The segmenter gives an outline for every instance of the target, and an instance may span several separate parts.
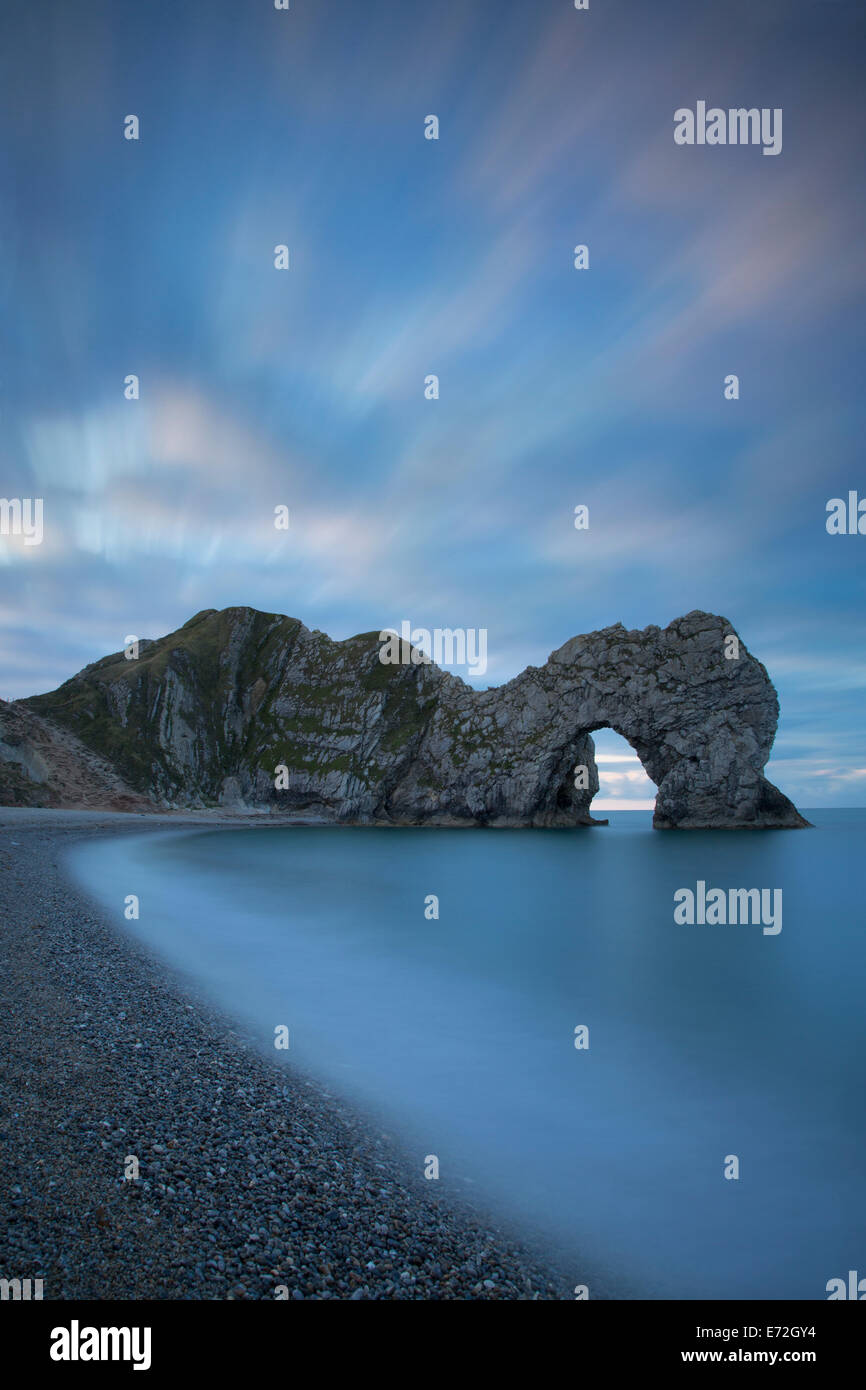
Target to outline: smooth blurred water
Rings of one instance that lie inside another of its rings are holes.
[[[576,1282],[643,1297],[824,1298],[827,1280],[857,1268],[866,1276],[864,921],[861,869],[866,873],[866,809],[807,813],[817,826],[811,831],[652,832],[649,813],[612,813],[610,827],[575,831],[518,831],[273,828],[182,832],[86,842],[73,853],[73,869],[118,921],[198,979],[218,1001],[255,1029],[272,1058],[276,1025],[291,1028],[290,1059],[391,1121],[419,1158],[436,1153],[444,1176],[474,1183],[472,1190],[569,1254]],[[674,923],[674,891],[702,879],[711,887],[782,888],[783,929],[765,936],[759,925],[683,926]],[[129,892],[141,897],[141,920],[125,923],[122,903]],[[577,1024],[590,1026],[589,1051],[573,1047]],[[725,1156],[740,1158],[740,1180],[724,1179]],[[440,897],[439,921],[424,919],[427,894]]]

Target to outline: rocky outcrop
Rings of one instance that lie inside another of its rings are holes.
[[[0,804],[33,807],[49,807],[63,809],[104,809],[142,812],[158,810],[147,798],[129,788],[112,765],[59,725],[40,717],[20,702],[0,702]]]
[[[87,668],[56,691],[18,704],[78,738],[137,793],[162,806],[217,806],[302,813],[345,823],[523,826],[574,826],[594,823],[588,812],[598,786],[592,731],[609,726],[628,739],[658,789],[654,824],[660,828],[805,826],[794,805],[762,776],[779,719],[777,695],[765,671],[723,618],[696,611],[663,628],[628,631],[619,625],[568,641],[541,667],[528,669],[502,687],[477,692],[406,645],[407,664],[382,665],[378,632],[336,642],[290,618],[238,608],[200,613],[174,635],[141,644],[137,660],[117,654]]]

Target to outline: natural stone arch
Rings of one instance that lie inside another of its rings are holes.
[[[610,726],[632,745],[658,791],[654,822],[658,827],[785,827],[806,825],[791,803],[762,775],[775,735],[779,701],[764,668],[747,650],[725,618],[695,611],[662,628],[627,631],[621,624],[568,641],[542,666],[529,668],[500,688],[479,692],[415,654],[409,664],[383,664],[379,636],[373,631],[337,642],[291,618],[236,608],[203,611],[172,635],[141,643],[139,660],[127,661],[121,651],[95,663],[52,693],[20,703],[20,709],[50,725],[55,748],[69,731],[106,764],[102,781],[148,797],[157,805],[214,805],[222,803],[351,823],[518,826],[591,825],[590,805],[599,787],[590,731]],[[25,731],[8,733],[0,768],[34,766]],[[578,762],[589,767],[589,788],[574,790],[572,771]],[[53,786],[44,786],[40,796],[59,795]],[[6,796],[20,795],[15,781]]]
[[[629,742],[658,790],[653,823],[658,828],[801,826],[807,824],[788,799],[763,777],[778,721],[778,699],[764,667],[749,653],[726,618],[695,611],[663,628],[627,631],[621,624],[569,640],[540,668],[531,667],[502,687],[478,693],[451,677],[438,684],[436,708],[403,779],[389,794],[387,815],[449,824],[532,825],[537,826],[591,824],[590,806],[599,784],[589,735],[608,726]],[[575,762],[590,766],[590,787],[568,802],[562,793]]]

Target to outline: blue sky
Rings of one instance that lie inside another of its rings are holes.
[[[49,689],[132,634],[161,636],[201,609],[243,604],[290,614],[337,637],[399,624],[488,629],[488,684],[503,682],[577,633],[619,622],[638,628],[700,607],[726,615],[771,672],[783,712],[769,775],[802,806],[866,804],[864,538],[826,535],[826,501],[866,485],[863,463],[864,213],[863,6],[834,0],[651,4],[596,0],[582,13],[565,0],[366,3],[295,0],[287,13],[262,0],[80,3],[3,6],[0,98],[0,496],[44,497],[45,537],[38,547],[0,536],[0,694],[11,697]],[[770,158],[757,147],[677,147],[672,113],[696,104],[783,108],[783,152]],[[635,762],[602,764],[608,798],[644,799],[653,791]],[[274,270],[274,245],[290,246],[291,270]],[[573,270],[575,244],[590,246],[590,270]],[[273,529],[275,505],[290,506],[290,531]],[[589,505],[590,530],[573,529],[574,506]],[[602,755],[624,756],[627,746],[600,734]],[[724,377],[739,375],[741,399],[724,400]],[[123,399],[127,374],[140,376],[140,400]],[[140,141],[122,138],[128,113],[141,121]],[[440,140],[424,140],[426,115],[439,115]],[[439,375],[440,399],[424,399],[424,378]]]

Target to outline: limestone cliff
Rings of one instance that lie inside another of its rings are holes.
[[[266,808],[352,823],[523,826],[591,825],[590,804],[598,788],[592,731],[609,726],[629,740],[658,789],[654,824],[660,828],[805,826],[790,801],[762,776],[779,719],[776,693],[763,666],[740,644],[737,658],[726,657],[726,642],[734,631],[726,619],[696,611],[663,628],[626,631],[620,624],[567,642],[542,666],[529,668],[502,687],[479,692],[431,663],[382,665],[377,632],[337,642],[291,618],[235,608],[201,612],[176,633],[141,645],[137,660],[117,654],[94,664],[53,692],[4,708],[26,710],[50,727],[70,733],[116,775],[118,785],[161,806]],[[0,799],[10,799],[3,789],[8,760],[0,765]],[[575,790],[576,767],[585,767],[585,787]],[[280,791],[274,786],[279,766],[286,768]]]

